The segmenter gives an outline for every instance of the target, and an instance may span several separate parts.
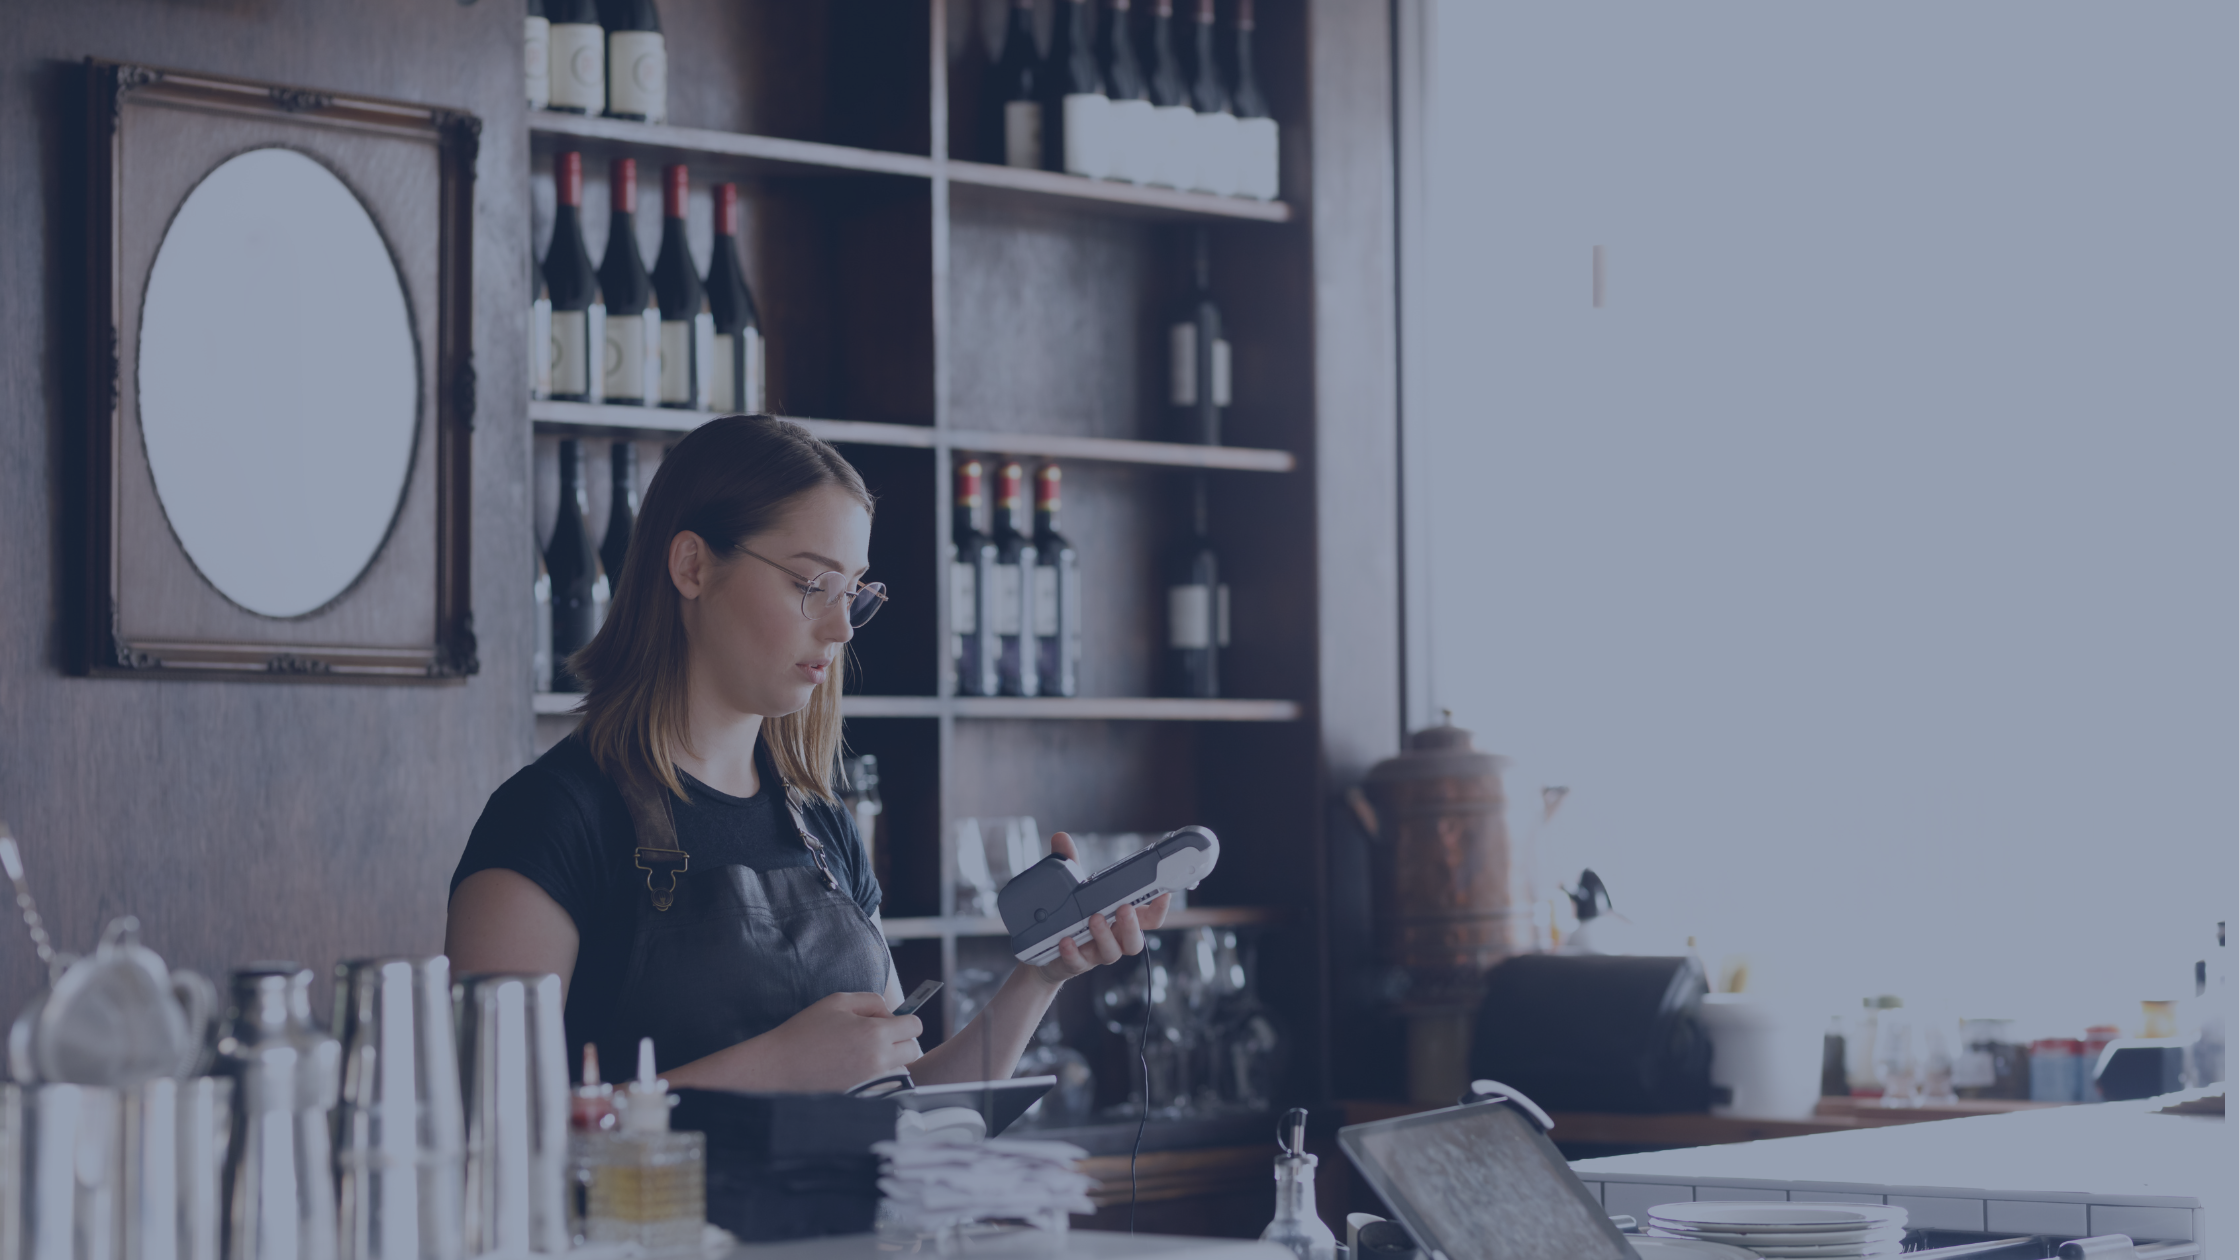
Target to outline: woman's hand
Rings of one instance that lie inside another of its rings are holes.
[[[1086,948],[1078,945],[1069,937],[1060,941],[1058,958],[1035,969],[1042,979],[1054,986],[1090,970],[1144,950],[1144,933],[1162,926],[1171,897],[1164,894],[1141,908],[1122,906],[1109,924],[1102,915],[1091,916],[1088,926],[1092,939]],[[1071,859],[1079,855],[1068,833],[1058,832],[1051,836],[1052,853]]]
[[[673,1086],[785,1092],[838,1091],[906,1067],[922,1055],[916,1038],[922,1033],[922,1022],[914,1015],[892,1016],[882,995],[858,992],[832,994],[815,1002],[769,1032],[663,1074]]]

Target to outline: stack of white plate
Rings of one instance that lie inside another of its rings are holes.
[[[1785,1260],[1842,1260],[1899,1255],[1906,1230],[1906,1209],[1875,1204],[1787,1202],[1705,1202],[1670,1203],[1648,1210],[1649,1235],[1741,1247],[1760,1256]]]

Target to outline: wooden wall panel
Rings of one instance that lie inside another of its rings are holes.
[[[174,962],[214,974],[255,957],[292,956],[322,967],[345,955],[439,949],[448,876],[487,794],[529,755],[531,722],[522,688],[529,635],[528,431],[516,420],[524,408],[526,326],[516,303],[528,251],[517,6],[428,0],[81,0],[67,5],[14,6],[0,30],[0,155],[14,175],[0,184],[0,319],[7,361],[0,378],[0,692],[0,811],[22,840],[33,884],[62,947],[89,949],[109,915],[137,913],[147,941]],[[76,589],[82,413],[70,377],[80,349],[65,331],[76,313],[82,144],[74,126],[80,59],[90,55],[447,105],[483,118],[474,251],[480,428],[474,440],[474,603],[483,672],[456,686],[382,686],[87,679],[67,675],[63,613]],[[40,981],[27,940],[14,928],[0,930],[0,1014],[12,1014]]]

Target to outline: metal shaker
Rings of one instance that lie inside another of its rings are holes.
[[[119,1250],[120,1195],[123,1181],[119,1092],[112,1089],[52,1083],[23,1091],[21,1256],[26,1260],[114,1260]]]
[[[447,958],[358,959],[337,966],[337,1031],[343,1043],[342,1085],[335,1125],[341,1260],[458,1260],[463,1251],[464,1128],[460,1095],[460,1067]]]
[[[330,1125],[339,1072],[339,1043],[313,1023],[308,997],[313,973],[292,963],[265,963],[241,969],[231,974],[226,1032],[219,1045],[220,1062],[235,1080],[235,1107],[224,1177],[226,1260],[333,1260],[337,1234]]]
[[[570,1110],[561,980],[554,974],[481,974],[463,977],[455,990],[460,1021],[461,1064],[466,1130],[466,1250],[469,1255],[567,1252],[571,1240],[566,1201]]]

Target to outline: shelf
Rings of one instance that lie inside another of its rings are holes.
[[[842,710],[845,717],[872,718],[931,718],[940,716],[942,701],[936,697],[896,696],[867,696],[845,695],[842,700]],[[533,712],[540,716],[571,716],[583,697],[580,693],[537,692],[533,696]]]
[[[786,417],[827,442],[920,448],[942,447],[1046,458],[1240,471],[1289,472],[1296,470],[1297,458],[1288,451],[1059,435],[971,430],[938,430],[922,425]],[[567,436],[662,437],[682,435],[722,413],[667,408],[540,400],[529,403],[529,414],[537,433]]]
[[[930,180],[935,168],[930,157],[782,138],[531,110],[528,123],[532,142],[544,148],[561,147],[554,142],[571,139],[590,151],[627,151],[627,155],[680,159],[715,158],[754,174],[791,175],[889,175]]]
[[[1096,179],[1044,170],[953,160],[945,163],[949,179],[955,184],[1034,196],[1129,216],[1168,219],[1207,219],[1273,223],[1287,223],[1294,217],[1288,203],[1223,196]]]
[[[1302,711],[1296,702],[1276,700],[1155,698],[1139,697],[1058,697],[1036,698],[1000,697],[957,697],[952,701],[957,717],[985,719],[1272,722],[1297,721]]]
[[[968,916],[931,916],[925,917],[884,919],[882,925],[888,940],[936,939],[946,936],[962,938],[1001,938],[1007,936],[1000,919]],[[1264,926],[1280,922],[1281,911],[1267,907],[1189,907],[1170,914],[1160,930],[1212,927]]]

